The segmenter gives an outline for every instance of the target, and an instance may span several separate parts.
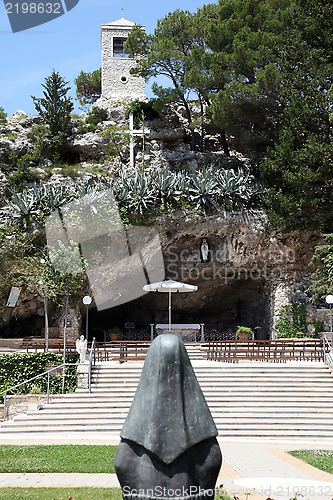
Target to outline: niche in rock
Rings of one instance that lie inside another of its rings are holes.
[[[220,333],[234,333],[238,325],[250,326],[255,333],[255,338],[260,339],[268,338],[270,316],[269,307],[269,291],[265,281],[261,279],[239,279],[227,281],[213,281],[201,282],[197,292],[172,294],[172,323],[205,323],[206,338],[217,338]],[[100,340],[103,340],[103,332],[118,326],[124,333],[124,338],[150,338],[150,324],[163,323],[168,323],[168,294],[150,292],[142,297],[120,306],[99,312],[94,308],[89,314],[89,331]]]

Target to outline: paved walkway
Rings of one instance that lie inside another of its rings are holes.
[[[301,442],[253,441],[236,440],[228,441],[219,439],[223,457],[223,465],[216,487],[223,485],[230,495],[246,500],[250,495],[252,500],[271,497],[277,500],[288,500],[296,496],[303,500],[312,499],[331,500],[333,496],[333,475],[318,470],[289,455],[288,450],[305,448],[333,450],[333,443],[306,440]],[[93,487],[97,485],[104,488],[120,486],[115,474],[76,474],[0,474],[0,483],[2,487]],[[120,441],[117,435],[101,433],[92,433],[58,434],[44,434],[39,437],[26,435],[1,437],[0,444],[116,444]]]

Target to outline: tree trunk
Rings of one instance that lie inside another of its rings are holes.
[[[230,156],[230,153],[226,137],[225,131],[223,129],[220,133],[221,140],[224,153],[226,156]]]
[[[204,111],[204,107],[202,98],[199,97],[200,103],[201,124],[200,137],[200,151],[203,152],[204,150]]]

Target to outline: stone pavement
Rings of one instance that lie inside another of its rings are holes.
[[[226,443],[220,442],[221,449],[225,460],[225,467],[222,467],[221,475],[225,488],[231,496],[242,498],[252,497],[281,499],[282,500],[297,497],[304,499],[333,499],[333,475],[321,471],[288,454],[287,451],[298,449],[328,449],[333,450],[333,443],[306,441],[300,442],[254,441],[230,441]]]
[[[254,441],[219,439],[223,457],[223,464],[216,487],[222,486],[231,496],[235,496],[241,499],[250,499],[274,498],[274,500],[287,500],[296,496],[303,500],[312,499],[331,500],[333,496],[333,475],[318,470],[289,455],[288,450],[309,448],[316,449],[328,449],[333,450],[333,442],[324,442],[309,440],[290,442],[258,440]],[[97,485],[106,488],[119,486],[116,475],[112,474],[63,474],[0,474],[0,483],[2,487],[93,487]],[[38,438],[24,434],[19,436],[1,437],[0,444],[116,444],[120,441],[118,436],[105,433],[78,433],[64,433],[44,434]]]

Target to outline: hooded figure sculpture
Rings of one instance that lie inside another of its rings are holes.
[[[183,342],[174,334],[162,334],[154,340],[148,352],[134,399],[121,432],[121,442],[118,447],[115,458],[115,468],[122,490],[124,498],[129,499],[138,497],[148,499],[178,498],[187,499],[213,499],[215,485],[222,461],[220,449],[216,439],[217,430],[191,364]]]

